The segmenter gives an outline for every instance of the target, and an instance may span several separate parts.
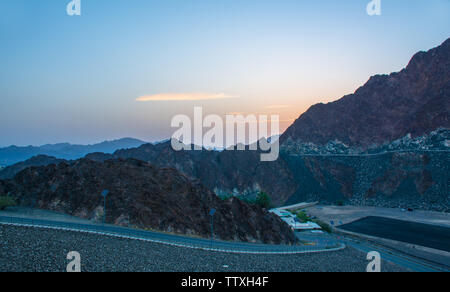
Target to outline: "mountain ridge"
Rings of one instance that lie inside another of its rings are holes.
[[[335,140],[350,146],[366,148],[375,144],[381,144],[398,139],[410,134],[416,137],[431,132],[439,127],[450,128],[450,38],[441,45],[426,52],[415,53],[405,69],[388,75],[376,75],[372,77],[352,94],[347,95],[336,101],[325,104],[316,104],[299,117],[283,134],[280,139],[282,145],[309,142],[322,145]]]

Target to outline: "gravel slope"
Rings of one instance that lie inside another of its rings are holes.
[[[364,254],[349,248],[342,251],[316,254],[294,255],[242,255],[219,253],[173,247],[151,243],[75,232],[7,226],[0,225],[0,271],[37,271],[64,272],[67,264],[66,256],[69,251],[78,251],[81,255],[82,271],[115,271],[190,272],[272,272],[343,271],[364,272],[367,264]],[[404,269],[383,261],[382,266],[382,271],[405,271]]]

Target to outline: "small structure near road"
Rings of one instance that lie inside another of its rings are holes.
[[[287,210],[286,207],[281,207],[283,208],[279,208],[271,209],[269,212],[273,213],[279,217],[285,222],[295,231],[317,230],[321,230],[321,227],[317,224],[313,222],[309,222],[303,223],[297,218],[297,216]],[[292,208],[292,205],[288,207]]]

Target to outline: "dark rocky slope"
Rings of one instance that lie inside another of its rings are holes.
[[[170,142],[165,142],[157,145],[147,144],[138,148],[118,151],[111,155],[107,155],[100,153],[94,153],[86,156],[86,158],[99,161],[103,161],[107,159],[128,158],[139,159],[160,167],[173,167],[193,179],[198,179],[207,187],[217,193],[229,193],[238,192],[242,194],[245,193],[251,196],[261,190],[271,195],[273,204],[282,205],[297,188],[297,183],[295,182],[286,162],[282,159],[272,162],[260,162],[260,152],[256,151],[225,151],[221,152],[204,150],[200,151],[174,151],[171,146]]]
[[[0,179],[9,179],[13,178],[16,174],[25,169],[32,166],[44,166],[52,164],[58,164],[62,162],[66,162],[66,160],[62,159],[57,159],[57,158],[44,155],[39,155],[33,157],[29,159],[4,168],[0,170]]]
[[[102,160],[111,158],[128,157],[138,158],[162,166],[174,167],[191,177],[200,179],[206,186],[218,194],[227,193],[247,194],[256,189],[269,193],[275,205],[293,204],[304,201],[319,201],[332,204],[339,202],[350,204],[408,208],[443,211],[450,211],[450,168],[450,153],[449,149],[450,131],[441,130],[416,139],[409,137],[371,149],[364,153],[353,154],[352,149],[338,147],[333,149],[334,144],[323,147],[315,145],[311,151],[311,145],[301,148],[296,148],[297,152],[283,151],[279,160],[275,163],[260,162],[257,152],[246,151],[242,152],[174,152],[168,144],[157,147],[146,145],[136,149],[117,152],[113,155],[94,154],[89,156],[90,159]]]
[[[286,203],[289,204],[304,201],[319,201],[323,203],[334,204],[338,202],[355,205],[377,206],[399,208],[409,208],[450,212],[450,152],[412,152],[388,153],[371,156],[285,156],[300,186]]]
[[[215,216],[215,235],[224,240],[229,240],[274,243],[292,243],[296,241],[295,236],[288,226],[277,217],[256,206],[249,205],[237,199],[223,201],[197,181],[190,180],[186,176],[171,168],[157,168],[145,162],[133,159],[98,162],[82,158],[70,164],[65,163],[55,164],[43,167],[30,167],[17,174],[13,180],[0,181],[0,195],[10,194],[16,197],[21,205],[34,205],[39,208],[57,211],[84,218],[99,220],[103,213],[103,200],[100,193],[104,188],[110,190],[107,200],[106,222],[121,225],[128,225],[182,234],[188,234],[206,237],[210,236],[210,221],[209,212],[212,207],[218,210]]]

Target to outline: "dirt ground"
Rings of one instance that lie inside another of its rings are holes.
[[[406,210],[374,207],[346,206],[327,206],[318,205],[304,209],[309,216],[314,216],[331,225],[336,226],[347,224],[365,217],[372,216],[389,218],[428,224],[450,227],[450,213],[445,213],[430,211],[426,211],[414,210],[412,213]]]

